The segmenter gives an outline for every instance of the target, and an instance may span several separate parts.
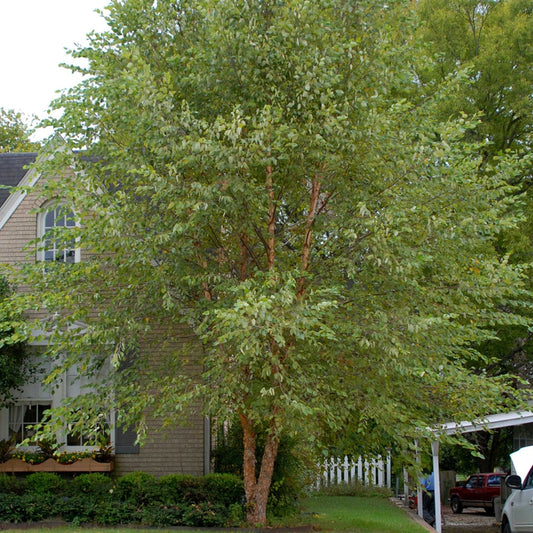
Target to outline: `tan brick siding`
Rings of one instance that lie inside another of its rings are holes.
[[[30,213],[30,205],[33,203],[26,198],[0,231],[0,261],[4,263],[13,264],[21,262],[36,260],[33,253],[28,256],[28,252],[24,250],[28,243],[36,238],[37,230],[37,217],[35,213]]]
[[[171,473],[182,473],[200,475],[204,473],[204,418],[200,415],[192,415],[186,426],[164,431],[155,431],[161,424],[156,420],[149,420],[149,438],[138,454],[121,454],[116,457],[115,476],[138,470],[159,476]],[[0,262],[13,265],[19,263],[29,261],[35,261],[35,254],[26,252],[25,248],[37,235],[37,214],[33,211],[45,202],[39,199],[38,187],[35,191],[27,195],[0,231]],[[190,372],[198,373],[199,368],[195,364],[195,356],[188,366]],[[181,339],[175,339],[177,343],[183,342],[190,334],[184,333]],[[147,343],[146,346],[158,346],[158,343]]]
[[[162,432],[154,432],[138,454],[120,454],[116,456],[115,475],[121,475],[134,471],[143,471],[159,477],[165,475],[176,473],[199,475],[204,474],[204,421],[202,417],[195,416],[188,426]],[[157,426],[157,422],[153,421],[149,422],[151,427]]]

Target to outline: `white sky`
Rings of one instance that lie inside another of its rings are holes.
[[[70,63],[70,57],[65,54],[65,48],[70,49],[86,42],[86,36],[91,30],[104,31],[106,27],[104,19],[93,10],[108,6],[108,0],[0,0],[0,107],[16,110],[26,116],[36,115],[40,118],[44,118],[50,102],[59,95],[57,91],[73,86],[79,79],[68,70],[57,66],[62,62]]]

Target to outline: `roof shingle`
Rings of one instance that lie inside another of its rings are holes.
[[[13,187],[18,185],[27,172],[26,166],[34,162],[37,156],[37,153],[0,153],[0,208],[9,196],[10,192],[6,187]]]

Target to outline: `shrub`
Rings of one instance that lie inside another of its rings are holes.
[[[89,498],[85,495],[78,495],[73,497],[61,498],[55,506],[56,514],[66,521],[78,525],[93,521],[96,511],[98,505],[93,498]]]
[[[185,510],[183,517],[183,525],[194,527],[220,527],[225,526],[228,520],[228,511],[224,506],[212,504],[208,502],[204,502],[199,504],[191,505]]]
[[[325,495],[332,496],[346,496],[369,497],[391,497],[391,491],[386,487],[379,487],[372,485],[366,485],[358,481],[355,481],[351,483],[343,483],[323,488],[320,492]]]
[[[121,501],[134,502],[140,506],[149,504],[155,502],[160,502],[159,485],[158,480],[152,475],[142,472],[133,472],[124,475],[117,480],[116,487],[114,492],[115,498]]]
[[[170,474],[159,479],[159,486],[161,502],[167,505],[178,505],[191,501],[191,494],[196,494],[197,477],[191,475],[177,474]]]
[[[110,525],[131,524],[140,523],[142,516],[142,509],[130,502],[107,501],[96,507],[94,515],[94,522],[100,525]]]
[[[245,518],[244,508],[242,504],[238,503],[234,503],[228,507],[228,526],[240,526],[244,522]]]
[[[244,492],[242,482],[237,476],[216,474],[200,477],[181,475],[170,475],[158,481],[154,476],[141,472],[127,474],[118,479],[114,490],[112,480],[102,473],[80,474],[68,483],[56,473],[40,472],[31,474],[27,478],[27,491],[23,494],[17,494],[13,491],[0,492],[0,521],[15,523],[30,521],[38,521],[57,516],[77,526],[90,522],[104,526],[140,523],[152,527],[190,526],[197,527],[220,527],[228,525],[239,525],[243,519],[242,496]],[[4,474],[0,476],[0,483],[10,489],[16,478]]]
[[[151,527],[160,527],[179,526],[183,525],[183,518],[185,506],[167,506],[162,504],[158,506],[150,506],[143,509],[141,520],[142,524]]]
[[[8,493],[21,494],[24,489],[24,483],[19,479],[16,476],[5,473],[0,473],[0,493]]]
[[[5,462],[10,459],[15,448],[15,445],[13,439],[6,440],[0,440],[0,463]]]
[[[227,507],[235,503],[241,503],[244,496],[244,489],[242,480],[237,476],[230,474],[209,474],[205,476],[197,476],[177,474],[173,474],[159,478],[160,501],[166,505],[195,504],[206,502],[223,505]]]
[[[66,481],[56,473],[50,472],[36,472],[27,476],[26,481],[26,493],[37,495],[56,494],[54,495],[62,494],[66,486]]]
[[[301,443],[286,435],[282,435],[275,464],[268,504],[268,515],[278,517],[294,513],[297,509],[296,504],[298,497],[309,483],[309,460],[301,450],[305,450]],[[231,473],[242,476],[243,441],[241,425],[236,421],[230,427],[229,432],[218,435],[217,444],[212,456],[216,472],[225,473]],[[266,431],[260,431],[258,437],[258,456],[262,455]]]
[[[238,476],[231,474],[209,474],[199,479],[204,487],[204,491],[208,500],[213,503],[225,505],[227,507],[235,503],[239,504],[243,501],[244,495],[244,487],[243,482]]]
[[[58,515],[57,504],[61,502],[61,498],[55,493],[28,493],[20,496],[25,512],[25,521],[33,522],[42,520]]]
[[[27,494],[23,495],[11,494],[0,494],[0,522],[5,522],[16,523],[38,521],[46,519],[57,514],[56,510],[57,496],[54,494]]]
[[[87,496],[104,498],[108,496],[113,487],[113,482],[109,477],[101,473],[89,473],[85,474],[81,474],[75,477],[69,485],[69,494],[74,495],[87,495]]]
[[[7,493],[0,493],[0,522],[19,523],[24,522],[26,518],[24,506],[22,499],[19,495]]]

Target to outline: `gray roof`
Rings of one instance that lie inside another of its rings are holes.
[[[4,187],[13,187],[18,185],[27,172],[28,170],[26,166],[34,162],[37,156],[37,153],[0,153],[0,208],[9,196],[10,191]]]

